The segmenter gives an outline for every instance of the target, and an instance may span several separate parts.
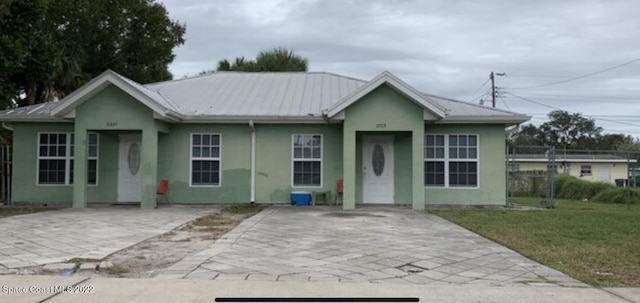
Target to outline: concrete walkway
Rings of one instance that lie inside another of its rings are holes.
[[[440,285],[390,284],[383,285],[367,283],[309,282],[303,283],[294,281],[284,282],[254,281],[192,280],[162,280],[62,277],[40,276],[14,276],[0,276],[0,302],[27,303],[77,303],[154,302],[158,303],[181,302],[214,302],[216,298],[372,298],[418,298],[420,302],[493,303],[509,302],[514,303],[603,303],[621,303],[640,302],[640,288],[630,288],[621,293],[615,295],[608,291],[592,288],[537,287],[520,284],[509,287],[481,285],[460,285],[454,284]],[[75,293],[58,293],[53,286],[74,286]]]
[[[60,262],[74,258],[84,258],[101,259],[115,252],[133,245],[147,239],[167,232],[196,218],[219,210],[219,207],[193,207],[169,206],[146,210],[131,206],[111,206],[109,207],[93,207],[85,209],[67,209],[15,216],[0,219],[0,271],[10,269]]]
[[[462,284],[512,286],[517,285],[586,287],[586,285],[563,274],[526,258],[513,251],[438,217],[400,207],[370,207],[360,208],[355,211],[345,211],[329,207],[273,207],[245,221],[206,250],[188,257],[164,271],[156,279],[173,279],[178,278],[219,280],[356,282],[437,285]]]

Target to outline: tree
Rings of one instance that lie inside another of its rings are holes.
[[[586,118],[578,113],[571,114],[565,111],[553,111],[548,114],[550,120],[542,124],[538,127],[532,124],[523,125],[509,132],[507,140],[511,146],[517,146],[519,152],[530,153],[540,152],[541,149],[532,148],[529,146],[554,146],[558,148],[568,149],[597,150],[615,150],[640,151],[640,140],[631,136],[622,134],[602,134],[602,128],[597,126],[594,120]]]
[[[0,22],[1,33],[7,33],[6,26],[16,27],[18,37],[9,37],[9,40],[30,42],[29,38],[43,40],[28,44],[39,47],[25,47],[15,44],[4,43],[0,36],[0,50],[27,54],[27,58],[35,58],[31,60],[23,60],[18,69],[10,70],[5,78],[9,80],[10,86],[26,94],[26,98],[17,100],[20,106],[50,101],[55,98],[62,98],[90,79],[106,70],[111,69],[142,84],[172,79],[167,65],[174,60],[173,48],[184,43],[185,26],[169,19],[168,14],[164,6],[151,0],[114,1],[104,0],[9,0],[9,10],[0,7],[0,12],[9,12]],[[31,9],[39,14],[14,8],[25,5],[23,3],[37,3],[40,10]],[[40,45],[48,46],[52,46],[40,49]]]
[[[571,114],[565,111],[556,110],[549,113],[548,116],[550,121],[543,123],[539,128],[545,144],[568,149],[587,149],[596,143],[602,132],[602,128],[595,125],[595,121],[584,117],[578,113]]]
[[[308,61],[307,59],[293,53],[293,50],[289,50],[285,48],[275,48],[271,51],[260,51],[255,60],[247,59],[243,57],[236,57],[235,61],[231,63],[226,59],[221,60],[218,62],[217,71],[232,71],[255,72],[271,72],[294,71],[307,71],[308,65]]]
[[[44,92],[38,84],[48,81],[50,75],[54,69],[53,57],[55,53],[55,46],[51,35],[46,29],[46,18],[48,6],[48,0],[24,0],[20,1],[1,1],[0,6],[0,105],[2,109],[12,105],[12,100],[18,100],[21,92],[26,94],[26,100],[32,103]]]

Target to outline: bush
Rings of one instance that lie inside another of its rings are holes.
[[[556,194],[562,192],[565,186],[565,184],[569,182],[569,181],[576,180],[576,178],[569,175],[563,174],[558,174],[554,179],[555,184],[554,185]]]
[[[594,202],[611,203],[621,203],[623,204],[627,202],[628,192],[630,190],[630,197],[631,195],[630,203],[640,203],[640,190],[636,189],[635,188],[631,189],[620,187],[614,187],[603,191],[597,194],[593,199]]]
[[[596,195],[602,191],[615,188],[615,185],[599,182],[591,182],[578,179],[579,178],[571,177],[564,181],[561,187],[561,190],[556,189],[556,197],[560,198],[569,199],[575,199],[579,200],[586,199],[590,200]]]

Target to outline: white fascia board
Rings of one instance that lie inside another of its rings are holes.
[[[444,118],[446,115],[445,109],[436,104],[428,99],[428,97],[420,93],[412,87],[389,72],[385,71],[364,85],[359,89],[348,95],[335,105],[329,109],[328,108],[327,114],[329,118],[332,118],[360,99],[385,83],[389,85],[398,92],[422,106],[423,108],[428,110],[440,118]]]
[[[0,116],[0,121],[3,122],[74,122],[71,120],[50,116],[48,115],[40,115],[36,116],[32,115],[8,115],[4,116]]]
[[[511,124],[517,124],[529,121],[531,117],[529,116],[513,115],[515,116],[459,116],[449,117],[433,122],[439,124],[475,124],[482,123],[486,124],[488,123]]]
[[[116,73],[108,69],[93,80],[78,89],[68,96],[65,99],[61,105],[51,111],[51,115],[60,117],[65,115],[83,103],[109,85],[114,85],[140,102],[162,117],[167,116],[166,112],[174,112],[160,105],[138,89],[114,74]]]

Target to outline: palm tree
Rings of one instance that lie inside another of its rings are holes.
[[[231,64],[226,58],[218,62],[217,71],[233,71],[256,72],[270,72],[293,71],[307,71],[308,65],[308,61],[307,59],[293,53],[293,50],[289,50],[285,48],[274,48],[273,50],[260,52],[255,60],[247,59],[243,57],[236,57],[235,61]]]
[[[268,71],[272,72],[276,71],[307,71],[308,65],[308,60],[300,56],[294,54],[293,50],[289,50],[284,48],[275,48],[270,51],[262,51],[257,55],[256,61],[259,71]]]

